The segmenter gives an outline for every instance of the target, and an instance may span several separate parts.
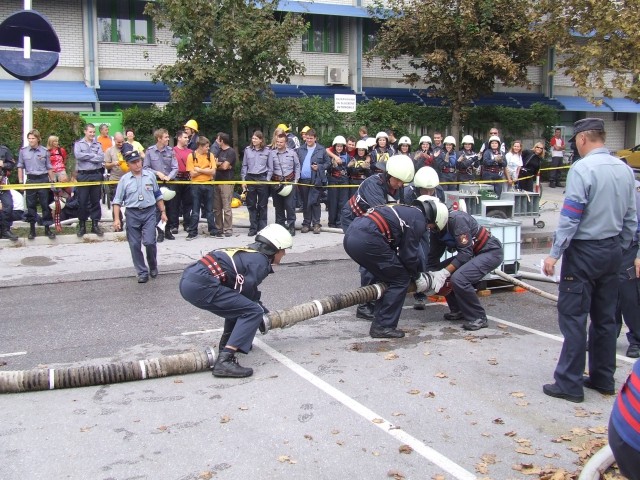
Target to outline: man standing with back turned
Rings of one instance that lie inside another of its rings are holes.
[[[584,400],[583,386],[610,395],[615,393],[614,376],[616,365],[616,322],[615,315],[618,286],[617,272],[622,258],[622,248],[628,248],[636,230],[635,180],[632,170],[618,159],[610,155],[604,144],[606,138],[603,119],[587,118],[574,123],[574,135],[570,141],[574,141],[583,160],[572,166],[568,174],[565,198],[550,254],[544,261],[543,269],[546,275],[553,276],[557,260],[563,255],[557,308],[559,327],[565,339],[554,375],[555,383],[542,386],[546,395],[578,403]],[[591,317],[588,339],[589,376],[583,377],[587,344],[587,314]]]

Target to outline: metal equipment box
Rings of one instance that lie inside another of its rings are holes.
[[[514,202],[513,218],[524,217],[538,217],[540,214],[540,194],[538,193],[522,191],[512,191],[508,192],[503,192],[501,196],[501,200],[510,200]]]

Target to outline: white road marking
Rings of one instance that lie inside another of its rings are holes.
[[[270,356],[315,386],[379,428],[402,443],[410,445],[416,452],[432,463],[440,467],[458,480],[477,480],[476,476],[451,460],[404,431],[396,427],[391,423],[365,406],[334,387],[310,372],[286,356],[277,351],[260,340],[255,338],[253,343]],[[373,423],[374,419],[383,419],[383,423]]]
[[[551,334],[538,330],[500,319],[496,317],[487,315],[487,318],[501,324],[505,325],[524,331],[534,334],[556,341],[560,342],[564,342],[564,338],[562,336]],[[635,363],[636,359],[629,358],[625,356],[617,354],[616,357],[617,359],[625,362],[630,364]]]
[[[223,330],[222,328],[218,328],[216,329],[201,330],[197,331],[183,332],[180,335],[184,336],[197,335],[208,333],[224,331]]]
[[[23,352],[16,352],[0,354],[0,358],[9,357],[26,355],[28,353],[25,351]]]

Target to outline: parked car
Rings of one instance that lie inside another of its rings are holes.
[[[635,147],[628,149],[619,150],[615,152],[615,155],[626,160],[629,166],[633,168],[640,168],[640,145],[636,145]]]

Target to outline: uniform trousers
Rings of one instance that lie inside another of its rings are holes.
[[[13,221],[13,199],[10,190],[0,190],[0,204],[2,205],[2,209],[0,212],[0,231],[7,231],[11,228]]]
[[[275,192],[273,187],[271,191],[272,195],[273,204],[275,211],[275,219],[276,223],[288,229],[295,226],[296,219],[295,204],[296,201],[294,189],[288,196],[284,197]]]
[[[100,204],[101,192],[101,185],[94,185],[90,186],[78,186],[76,190],[76,195],[79,207],[78,214],[79,221],[85,221],[90,218],[93,222],[98,222],[101,217],[101,208]],[[103,174],[99,171],[92,173],[83,173],[79,171],[77,175],[78,182],[95,182],[104,180]]]
[[[627,339],[630,345],[640,345],[640,279],[637,278],[631,279],[628,274],[627,270],[634,267],[634,263],[638,250],[638,243],[634,241],[629,248],[622,251],[622,262],[618,273],[619,289],[618,302],[616,312],[616,322],[620,328],[623,320],[629,329],[627,333]]]
[[[388,287],[382,297],[375,302],[373,326],[396,329],[411,279],[410,273],[401,262],[398,256],[388,243],[376,226],[374,222],[365,217],[357,217],[352,223],[345,234],[343,243],[345,250],[349,256],[374,277],[376,281],[386,283]]]
[[[328,188],[328,222],[329,226],[340,226],[341,211],[344,205],[349,200],[349,188],[343,187]],[[341,177],[330,177],[329,185],[348,185],[348,179],[345,175]]]
[[[457,182],[457,176],[456,172],[449,173],[439,172],[440,182],[454,182],[454,183],[441,184],[442,189],[445,191],[453,191],[458,190],[458,186],[455,182]]]
[[[49,195],[51,191],[49,188],[40,188],[38,189],[30,189],[26,190],[26,203],[27,211],[25,219],[28,223],[35,224],[37,220],[37,206],[39,203],[42,213],[43,226],[51,226],[53,222],[51,211],[49,207]],[[28,175],[26,184],[48,183],[49,181],[47,173],[42,175]]]
[[[503,253],[502,246],[497,239],[491,237],[481,251],[469,261],[465,263],[452,274],[450,278],[452,290],[445,298],[449,307],[452,312],[462,312],[466,321],[472,321],[482,318],[486,318],[486,313],[479,300],[474,285],[480,282],[486,274],[498,267],[503,262]],[[440,264],[438,268],[441,269],[449,265],[454,258],[449,258]]]
[[[616,340],[617,332],[615,314],[619,286],[618,273],[622,259],[622,253],[618,236],[600,240],[572,240],[563,254],[557,307],[559,327],[565,339],[554,375],[556,383],[563,393],[576,396],[583,396],[583,373],[585,369],[585,352],[587,345],[587,315],[591,320],[588,337],[589,374],[592,383],[603,389],[614,389],[614,376],[616,365]]]
[[[482,173],[482,180],[496,181],[497,182],[491,184],[495,192],[499,199],[503,189],[504,182],[497,181],[498,180],[504,180],[504,175],[502,172],[498,173],[486,172],[486,171]]]
[[[267,226],[267,212],[269,193],[269,186],[265,184],[248,184],[245,202],[249,213],[250,227],[250,231],[259,231]],[[247,174],[245,180],[252,182],[261,182],[266,181],[266,174]]]
[[[169,230],[172,228],[177,228],[178,208],[177,210],[178,203],[175,197],[169,201],[163,200],[165,205],[167,220],[167,228],[164,230]],[[156,210],[156,225],[161,219],[161,212],[158,207]],[[164,187],[172,191],[175,191],[175,185],[160,184],[161,187]],[[172,220],[175,220],[175,224],[172,223]]]
[[[128,207],[125,210],[126,221],[125,228],[135,270],[139,276],[148,276],[149,270],[157,268],[156,224],[156,206],[155,205],[141,209]],[[145,246],[148,269],[147,267],[141,246]]]
[[[254,302],[237,291],[221,283],[219,278],[211,274],[205,266],[198,262],[186,268],[180,281],[179,287],[182,297],[191,304],[201,309],[208,311],[225,319],[224,333],[231,333],[226,345],[235,347],[241,352],[246,354],[250,351],[253,340],[265,313],[264,309],[258,302]]]

